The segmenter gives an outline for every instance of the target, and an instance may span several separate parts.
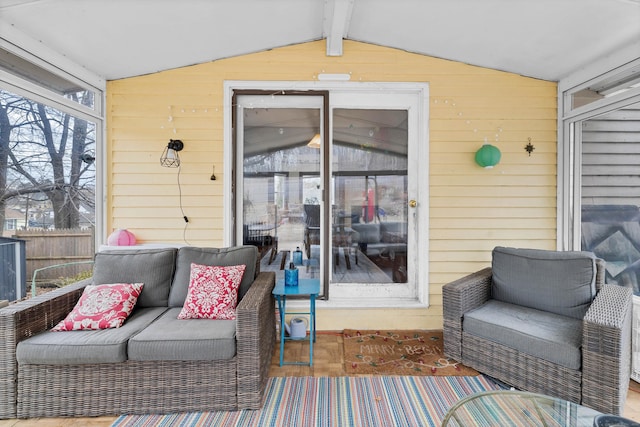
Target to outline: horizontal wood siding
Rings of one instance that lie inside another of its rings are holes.
[[[223,238],[223,184],[228,177],[223,175],[223,81],[228,80],[285,81],[315,81],[319,73],[350,73],[353,82],[427,82],[430,86],[430,151],[430,309],[410,311],[406,327],[435,328],[442,326],[441,288],[442,284],[489,265],[492,247],[499,245],[554,249],[556,239],[556,84],[508,73],[357,42],[344,41],[344,56],[327,58],[323,40],[108,83],[107,95],[108,117],[108,229],[129,228],[143,242],[183,242],[183,237],[192,245],[221,245]],[[183,140],[186,148],[179,154],[184,162],[180,178],[183,206],[180,210],[177,170],[159,167],[159,156],[170,138]],[[493,170],[482,169],[474,163],[474,155],[485,139],[502,150],[502,161]],[[386,321],[397,323],[398,311],[385,309],[361,313],[364,324],[381,326]],[[320,327],[333,328],[340,318],[325,323],[319,315]],[[530,138],[536,150],[529,156],[524,149]],[[209,181],[213,166],[218,180]],[[182,210],[190,218],[186,230]]]
[[[629,205],[640,206],[640,105],[635,105],[582,122],[582,205]]]

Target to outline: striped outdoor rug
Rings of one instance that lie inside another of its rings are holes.
[[[122,415],[111,425],[115,427],[186,426],[257,426],[290,427],[389,426],[439,426],[448,409],[462,397],[482,391],[500,389],[492,381],[481,375],[477,376],[440,377],[418,376],[330,377],[271,377],[267,385],[265,405],[261,410],[249,411],[190,413],[163,415]]]

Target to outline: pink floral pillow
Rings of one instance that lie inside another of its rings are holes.
[[[205,319],[234,320],[236,316],[236,309],[238,297],[238,289],[247,265],[223,266],[208,266],[191,263],[190,280],[187,296],[183,307],[177,319]]]
[[[143,288],[143,283],[124,284],[87,285],[75,307],[66,317],[51,330],[53,331],[91,330],[114,328],[120,327],[131,313]]]

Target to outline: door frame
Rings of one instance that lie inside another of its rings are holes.
[[[328,161],[329,155],[329,145],[327,141],[329,133],[330,122],[328,118],[329,92],[325,90],[293,91],[280,90],[275,93],[271,90],[238,89],[233,91],[232,102],[232,128],[236,129],[241,121],[235,117],[239,104],[238,97],[247,96],[267,97],[268,101],[273,96],[285,96],[316,97],[322,99],[321,114],[322,129],[321,134],[322,139],[319,171],[321,179],[321,211],[320,215],[321,225],[329,216],[329,209],[330,205],[327,201],[328,189],[327,185],[329,173]],[[230,230],[232,234],[231,239],[232,245],[241,244],[241,229],[236,226],[235,219],[239,217],[238,213],[240,201],[233,198],[235,194],[244,192],[244,188],[236,188],[238,182],[236,173],[234,169],[230,175],[233,179],[230,198],[225,197],[225,201],[230,200],[232,204],[227,208],[225,203],[225,215],[231,209],[231,218]],[[239,155],[244,155],[243,148],[239,148],[236,139],[237,131],[234,131],[232,137],[232,146],[229,152],[232,158],[232,164],[240,168],[240,162]],[[321,263],[329,257],[329,248],[327,244],[329,237],[328,227],[322,226],[320,239],[322,251],[320,258]],[[319,297],[326,300],[329,296],[329,286],[324,269],[320,267],[320,280],[323,287]],[[280,104],[279,102],[271,103],[266,102],[264,108],[275,108],[273,104]],[[313,108],[292,106],[279,108]],[[225,168],[227,163],[225,160]]]
[[[414,140],[417,145],[416,150],[421,165],[428,165],[418,168],[416,175],[417,188],[415,198],[418,202],[418,209],[414,210],[417,237],[414,260],[419,260],[416,264],[419,268],[416,275],[415,294],[410,297],[394,298],[355,298],[333,299],[321,302],[328,307],[342,308],[361,307],[385,307],[404,308],[427,307],[429,303],[429,142],[429,83],[381,82],[351,82],[313,81],[309,82],[281,81],[224,81],[224,176],[229,178],[225,179],[223,195],[223,239],[225,246],[233,245],[236,241],[233,207],[236,201],[233,199],[235,178],[233,166],[236,162],[234,120],[234,93],[248,93],[252,91],[270,94],[280,92],[310,95],[315,91],[402,94],[411,94],[419,98],[417,107],[418,121],[417,134]],[[325,120],[324,139],[330,136],[329,120]],[[325,218],[328,213],[328,206],[325,202]],[[326,151],[329,144],[324,144]],[[325,108],[331,107],[325,103]]]

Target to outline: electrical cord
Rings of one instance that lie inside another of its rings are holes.
[[[183,238],[184,242],[188,245],[190,245],[190,244],[187,240],[186,236],[187,230],[189,224],[189,220],[184,211],[183,204],[182,195],[182,191],[180,179],[181,171],[181,166],[178,166],[177,181],[178,188],[179,194],[179,203],[180,209],[184,219],[185,223],[183,231]]]

